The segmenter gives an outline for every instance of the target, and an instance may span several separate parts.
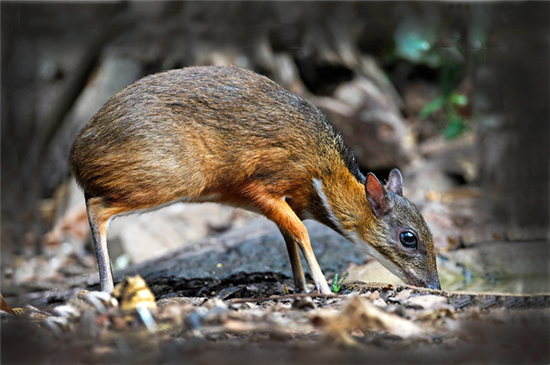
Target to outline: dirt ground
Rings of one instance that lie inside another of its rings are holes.
[[[2,312],[2,364],[166,364],[177,363],[200,364],[225,364],[248,363],[275,364],[428,363],[488,363],[544,364],[549,362],[550,324],[550,295],[487,294],[430,290],[401,285],[381,284],[352,284],[342,287],[339,295],[292,294],[286,285],[276,280],[267,282],[251,275],[240,279],[249,280],[248,284],[231,285],[201,297],[177,296],[173,293],[164,293],[156,300],[143,282],[126,283],[117,299],[95,292],[81,293],[65,302],[57,303],[41,309],[29,306],[15,310],[15,315]]]

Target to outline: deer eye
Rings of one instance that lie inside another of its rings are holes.
[[[399,239],[402,245],[407,248],[416,249],[417,247],[417,239],[413,232],[407,231],[403,232],[400,232]]]

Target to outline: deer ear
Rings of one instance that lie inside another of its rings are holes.
[[[390,171],[389,177],[386,186],[387,190],[401,196],[403,195],[402,187],[403,183],[403,179],[401,174],[399,170],[398,169],[394,169]]]
[[[374,174],[368,173],[365,184],[366,196],[368,200],[371,204],[372,210],[376,217],[380,218],[386,214],[391,210],[390,204],[387,197],[387,193],[385,189],[381,184]]]

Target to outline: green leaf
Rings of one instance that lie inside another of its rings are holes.
[[[466,122],[464,118],[462,118],[453,112],[449,116],[449,122],[445,128],[444,135],[445,139],[449,140],[457,137],[464,132],[467,128]]]
[[[450,96],[450,100],[452,104],[460,106],[464,106],[468,104],[468,99],[466,95],[455,92],[452,92]]]
[[[332,290],[334,294],[338,293],[340,289],[340,285],[338,283],[338,274],[335,274],[334,281],[333,280]]]
[[[348,272],[345,272],[339,283],[338,280],[338,274],[335,274],[334,280],[333,282],[332,289],[333,293],[337,294],[339,292],[344,281],[347,277],[348,276]]]
[[[443,107],[445,101],[443,96],[439,96],[441,97],[436,98],[422,109],[419,114],[419,118],[424,119],[425,119],[430,116],[434,113],[439,110]]]

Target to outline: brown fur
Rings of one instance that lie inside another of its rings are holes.
[[[71,171],[85,192],[101,274],[102,266],[108,266],[108,256],[99,258],[106,243],[106,226],[109,219],[118,214],[149,209],[179,200],[195,202],[211,201],[238,206],[259,211],[277,224],[283,233],[290,254],[297,287],[305,289],[303,274],[297,278],[295,246],[299,246],[305,255],[319,290],[328,290],[311,249],[308,234],[301,220],[310,216],[347,236],[349,231],[358,231],[360,239],[372,245],[390,260],[402,260],[400,256],[387,247],[388,226],[374,215],[365,194],[364,177],[359,171],[352,155],[318,109],[302,98],[283,89],[270,80],[252,72],[233,67],[190,67],[149,76],[133,84],[114,96],[82,130],[75,140],[69,158]],[[334,222],[312,184],[313,179],[319,179],[338,223]],[[410,211],[396,204],[399,219],[409,220]],[[427,253],[436,260],[430,235],[431,249]]]

